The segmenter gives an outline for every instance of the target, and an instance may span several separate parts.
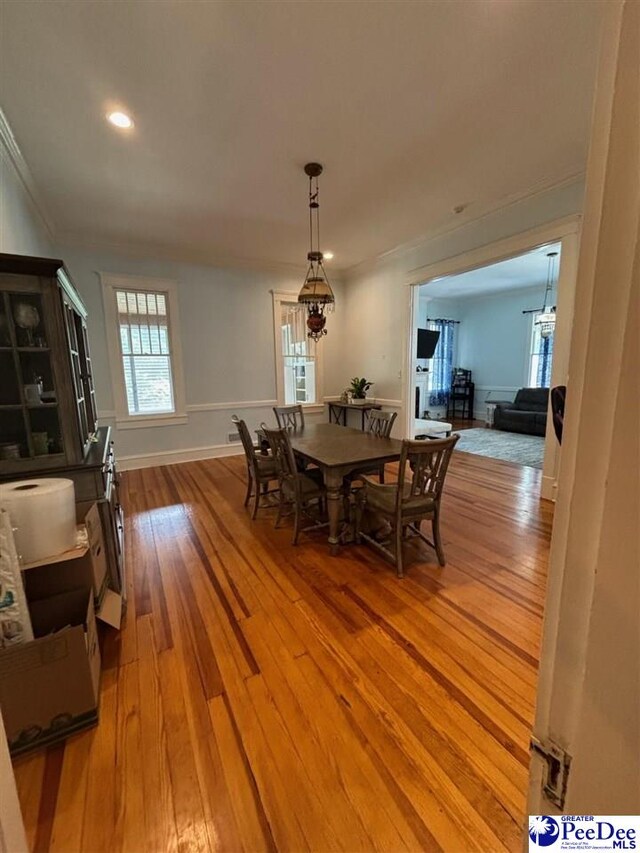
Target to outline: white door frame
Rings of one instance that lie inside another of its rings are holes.
[[[597,78],[586,186],[583,231],[570,361],[571,381],[564,427],[559,489],[552,540],[533,736],[546,745],[557,745],[572,759],[564,809],[569,814],[637,814],[640,810],[640,772],[638,767],[640,686],[638,662],[638,571],[639,443],[638,371],[640,367],[637,338],[640,243],[640,148],[638,55],[640,48],[640,0],[611,0],[606,9]],[[543,760],[534,752],[530,769],[529,815],[559,813],[542,792]]]
[[[546,243],[561,242],[561,252],[557,290],[557,315],[551,385],[566,384],[572,326],[581,221],[581,215],[572,215],[464,253],[409,271],[407,283],[407,332],[403,362],[403,388],[404,436],[412,436],[413,408],[413,366],[415,359],[414,331],[418,309],[418,287],[427,284],[434,279],[462,273],[515,257]],[[555,499],[559,462],[559,454],[551,421],[548,417],[545,441],[545,452],[541,491],[541,497],[551,500]]]

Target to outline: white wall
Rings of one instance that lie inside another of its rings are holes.
[[[475,417],[484,418],[486,414],[484,403],[488,393],[492,392],[491,399],[513,399],[517,390],[528,384],[528,376],[532,315],[521,312],[541,306],[543,289],[536,287],[489,295],[475,299],[460,299],[459,303],[461,324],[458,328],[458,366],[472,370],[475,387]]]
[[[49,234],[30,197],[0,136],[0,252],[6,253],[45,256],[52,256],[53,249]]]
[[[409,282],[415,283],[420,268],[464,253],[580,212],[582,207],[583,183],[578,182],[531,196],[461,227],[425,241],[418,246],[396,251],[372,264],[364,265],[350,272],[346,279],[346,321],[349,332],[349,345],[345,351],[345,367],[348,374],[365,374],[376,382],[375,395],[400,401],[403,395],[403,375],[409,319]],[[398,422],[404,424],[404,412]]]
[[[165,454],[164,461],[171,462],[192,455],[199,458],[225,452],[231,416],[234,412],[246,419],[251,428],[264,420],[272,421],[276,392],[273,317],[271,289],[298,292],[303,276],[299,274],[223,269],[206,266],[125,256],[110,252],[61,247],[60,252],[89,311],[89,331],[101,424],[111,424],[114,428],[118,456],[128,465],[152,464],[154,455]],[[188,424],[129,429],[115,429],[114,406],[105,332],[102,290],[97,272],[105,272],[175,279],[179,284],[179,303]],[[338,395],[346,384],[346,376],[341,369],[343,336],[344,300],[340,286],[332,279],[336,295],[336,311],[328,319],[328,335],[318,346],[324,350],[326,380],[324,390],[325,396]],[[309,417],[326,419],[325,410]]]

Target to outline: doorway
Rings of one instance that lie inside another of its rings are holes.
[[[517,396],[523,389],[566,384],[577,262],[579,217],[572,217],[415,271],[409,289],[409,318],[404,395],[407,435],[413,437],[427,432],[420,421],[445,421],[461,434],[460,449],[543,471],[532,480],[541,497],[555,500],[559,455],[548,406],[548,389]],[[531,406],[534,414],[525,427],[502,418],[500,431],[491,423],[498,404],[508,409],[514,402]],[[430,360],[418,359],[416,331],[420,328],[438,329],[443,344]],[[542,336],[538,319],[545,300],[556,308],[552,341]],[[461,387],[460,400],[450,400],[445,382],[451,383],[451,371],[457,369]],[[545,292],[549,275],[553,277],[551,297]],[[552,270],[548,255],[555,252]]]
[[[517,256],[418,286],[416,374],[416,411],[415,434],[420,434],[422,421],[434,420],[449,422],[460,435],[458,450],[542,470],[555,332],[556,283],[561,249],[560,243],[543,245]],[[427,333],[438,337],[432,359],[421,358],[420,338]]]

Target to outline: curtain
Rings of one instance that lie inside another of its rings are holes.
[[[283,356],[306,356],[308,348],[307,343],[306,310],[301,310],[297,304],[289,303],[282,303],[281,308],[281,323],[283,335]]]
[[[555,334],[553,331],[549,337],[543,338],[540,333],[540,328],[535,322],[540,313],[538,311],[533,317],[533,324],[529,376],[529,387],[550,387],[553,357],[554,341]]]
[[[541,340],[541,345],[538,363],[537,387],[550,387],[553,349],[553,342],[554,334]]]
[[[442,319],[437,319],[429,322],[429,328],[440,332],[440,337],[437,344],[431,366],[431,371],[429,405],[434,406],[446,406],[450,396],[453,364],[454,340],[456,323],[452,320]]]

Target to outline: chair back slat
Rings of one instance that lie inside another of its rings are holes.
[[[253,465],[255,461],[255,449],[251,437],[251,435],[245,421],[234,414],[231,419],[239,434],[247,460],[248,464]]]
[[[292,405],[288,406],[273,407],[273,409],[279,428],[290,428],[296,430],[300,428],[304,428],[304,413],[301,405]]]
[[[265,435],[270,447],[275,460],[281,487],[285,485],[293,492],[297,493],[298,489],[298,472],[294,455],[289,438],[289,432],[286,428],[272,429],[263,424],[260,426]]]
[[[368,421],[367,432],[382,438],[389,438],[395,420],[397,416],[397,412],[387,412],[373,409],[369,412]]]
[[[458,433],[448,438],[429,440],[403,440],[401,455],[399,466],[398,489],[398,501],[402,504],[418,497],[432,497],[435,501],[440,498],[452,452],[459,438]],[[405,490],[405,483],[409,483],[410,488]]]

